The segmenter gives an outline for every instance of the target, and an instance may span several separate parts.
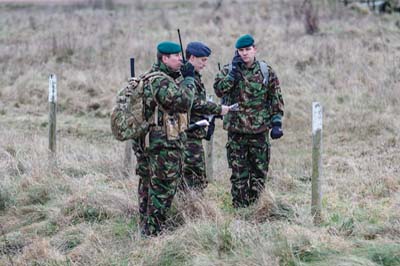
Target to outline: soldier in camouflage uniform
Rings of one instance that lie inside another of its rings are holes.
[[[202,83],[200,71],[206,67],[211,50],[204,44],[200,42],[190,42],[186,48],[186,57],[190,63],[195,67],[195,95],[194,100],[190,114],[190,124],[192,125],[197,122],[208,118],[209,115],[225,115],[229,110],[228,106],[217,104],[206,100],[206,90],[204,84]],[[205,156],[202,141],[206,136],[207,131],[205,127],[200,127],[187,133],[187,139],[184,154],[183,180],[181,188],[186,189],[188,188],[200,192],[207,186],[208,182],[206,178],[205,165]]]
[[[139,209],[141,217],[141,230],[144,235],[156,235],[160,233],[165,225],[167,211],[170,207],[178,185],[182,177],[183,151],[186,136],[184,131],[187,127],[187,114],[192,104],[194,92],[194,67],[189,63],[182,66],[181,48],[178,44],[170,42],[162,42],[157,47],[157,54],[158,62],[153,65],[151,72],[161,72],[158,76],[148,82],[144,89],[144,115],[147,121],[153,121],[149,132],[144,139],[140,140],[140,145],[144,153],[138,154],[137,173],[140,177],[139,184]]]
[[[239,103],[239,112],[229,112],[224,119],[224,127],[228,132],[227,154],[229,166],[232,170],[231,181],[231,191],[234,207],[245,207],[255,202],[264,188],[270,156],[269,129],[272,140],[279,138],[283,135],[282,126],[282,120],[284,104],[278,78],[272,68],[262,61],[258,61],[255,57],[257,50],[252,36],[247,34],[240,37],[237,41],[235,46],[237,50],[230,65],[226,65],[216,77],[214,85],[216,95],[226,100],[228,105],[235,103]]]

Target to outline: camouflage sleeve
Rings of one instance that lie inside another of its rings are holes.
[[[216,94],[218,97],[222,97],[231,90],[234,84],[234,80],[229,77],[228,72],[228,67],[226,66],[218,73],[217,74],[214,83],[214,90]]]
[[[152,81],[152,86],[154,90],[154,94],[157,100],[166,111],[176,113],[184,113],[188,112],[191,107],[193,101],[194,93],[194,78],[187,77],[178,85],[167,78],[161,78],[157,78]]]
[[[191,113],[199,115],[216,115],[220,114],[222,110],[222,106],[218,104],[213,102],[196,99],[193,104],[191,111]]]
[[[273,68],[269,68],[269,74],[268,91],[268,95],[269,103],[271,107],[271,123],[282,123],[282,118],[284,114],[284,103],[281,91],[280,84],[279,80],[276,74],[272,69]]]

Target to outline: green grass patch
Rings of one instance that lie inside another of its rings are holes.
[[[322,224],[325,226],[330,226],[334,227],[340,235],[349,236],[353,234],[355,227],[355,221],[353,217],[349,217],[337,212],[333,212],[329,217],[325,223]]]
[[[400,265],[400,244],[390,243],[376,243],[372,244],[368,244],[367,246],[361,248],[354,251],[355,254],[361,257],[365,257],[372,261],[381,266],[396,266]]]
[[[232,205],[232,198],[230,192],[228,191],[222,186],[219,184],[215,183],[209,185],[212,190],[212,196],[217,202],[219,207],[224,211],[228,213],[233,213],[236,211],[235,210]]]
[[[30,204],[36,205],[34,204],[39,204],[43,205],[50,200],[50,195],[49,190],[47,185],[43,184],[39,185],[34,185],[30,187],[29,188],[27,194],[27,201],[28,199],[27,205],[32,205]]]
[[[85,199],[78,199],[74,202],[73,202],[63,210],[63,213],[68,216],[70,216],[72,224],[76,224],[84,222],[95,223],[99,223],[110,218],[110,214],[101,206],[90,202]]]
[[[188,252],[184,241],[179,241],[173,240],[166,243],[161,251],[158,255],[156,259],[150,258],[144,265],[174,266],[187,265],[190,260],[191,256]]]
[[[136,216],[133,216],[129,219],[125,219],[121,217],[117,218],[115,222],[112,226],[112,230],[113,234],[116,238],[122,239],[127,238],[138,230],[138,221]]]
[[[57,222],[53,221],[49,221],[45,223],[43,227],[39,229],[37,233],[40,235],[45,236],[52,236],[59,232],[60,228],[59,224]]]
[[[5,211],[8,207],[14,203],[15,205],[15,199],[13,199],[11,194],[7,188],[2,186],[0,188],[0,212]]]

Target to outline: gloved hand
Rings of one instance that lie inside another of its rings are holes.
[[[239,69],[239,65],[240,63],[244,63],[243,59],[241,57],[237,51],[236,51],[231,63],[232,67],[231,71],[227,74],[233,79],[239,78],[238,77]]]
[[[271,138],[274,139],[278,139],[283,136],[283,131],[281,127],[281,123],[280,122],[276,122],[272,124],[272,129],[270,133]]]
[[[194,77],[195,73],[195,71],[194,67],[191,63],[187,61],[184,65],[182,65],[180,70],[182,74],[182,75],[184,78],[189,77]]]

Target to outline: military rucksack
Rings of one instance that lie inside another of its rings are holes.
[[[117,95],[116,104],[111,113],[111,129],[114,136],[117,140],[122,141],[130,139],[138,139],[146,135],[149,130],[150,122],[146,121],[144,113],[144,99],[143,97],[144,93],[143,89],[147,84],[151,84],[152,79],[167,75],[159,71],[148,72],[138,77],[131,78],[127,87],[120,90]]]

